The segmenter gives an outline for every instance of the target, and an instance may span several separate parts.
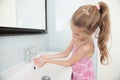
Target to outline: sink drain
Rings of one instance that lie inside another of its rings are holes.
[[[48,75],[44,76],[43,75],[42,80],[51,80],[50,77],[51,76],[46,76]]]

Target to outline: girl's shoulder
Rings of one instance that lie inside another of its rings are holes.
[[[92,40],[87,41],[84,45],[85,49],[87,50],[86,57],[92,58],[91,57],[93,56],[94,52],[94,41]]]

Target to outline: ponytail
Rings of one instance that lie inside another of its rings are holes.
[[[98,3],[100,7],[100,11],[99,9],[101,15],[100,19],[99,28],[100,29],[98,37],[98,45],[100,52],[100,60],[101,64],[107,64],[108,62],[108,52],[109,54],[107,47],[108,37],[109,39],[110,33],[110,24],[109,11],[108,7],[104,2],[100,2]]]

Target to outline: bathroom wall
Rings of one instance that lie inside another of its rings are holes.
[[[55,24],[56,21],[55,16],[56,18],[56,13],[55,15],[56,9],[55,4],[56,0],[47,0],[47,4],[48,8],[47,6],[47,11],[48,15],[47,13],[48,17],[47,15],[48,20],[47,25],[48,23],[48,35],[49,41],[48,39],[49,49],[51,51],[55,51],[53,48],[54,44],[55,46],[56,40],[55,42],[56,38],[57,37],[53,37],[53,35],[55,31],[55,26],[56,22]],[[54,42],[53,44],[53,40],[54,38]]]
[[[120,31],[120,19],[119,21],[120,17],[120,0],[108,0],[104,1],[109,5],[110,10],[111,26],[111,32],[112,44],[110,50],[110,55],[112,59],[112,62],[108,65],[100,65],[102,64],[98,63],[98,68],[97,72],[98,70],[97,75],[98,73],[97,77],[97,80],[120,80],[120,61],[119,63],[120,59],[120,35],[119,37]],[[111,43],[111,41],[109,41],[109,46]]]

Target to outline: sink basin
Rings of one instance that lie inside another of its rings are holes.
[[[50,77],[50,80],[71,80],[72,68],[73,67],[66,67],[62,66],[49,63],[46,63],[43,67],[34,69],[34,65],[33,62],[29,63],[26,64],[24,61],[22,62],[14,67],[10,69],[9,69],[6,71],[0,74],[1,78],[0,79],[3,80],[40,80],[44,79],[42,78],[46,76]],[[48,54],[51,53],[57,53],[55,52],[48,52]],[[38,57],[36,56],[38,55],[34,56],[34,57]],[[46,53],[47,55],[47,52]]]
[[[28,63],[30,64],[25,64],[25,66],[17,71],[14,75],[13,75],[7,80],[42,80],[42,77],[44,76],[48,76],[52,79],[50,80],[70,80],[71,78],[72,68],[70,67],[65,67],[53,64],[48,63],[43,66],[44,67],[34,69],[33,63]]]

